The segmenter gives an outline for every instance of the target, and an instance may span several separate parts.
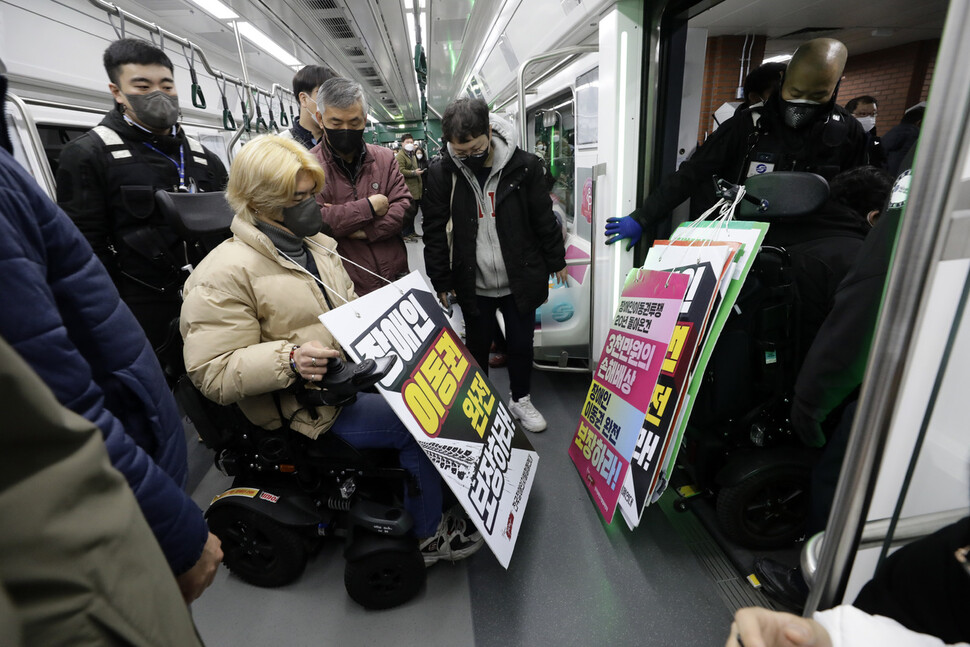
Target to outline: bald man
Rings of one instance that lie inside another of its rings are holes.
[[[865,157],[866,136],[859,122],[835,102],[847,55],[845,45],[835,39],[815,39],[804,44],[795,52],[785,72],[780,92],[775,93],[762,105],[743,110],[720,126],[675,173],[668,175],[648,197],[641,208],[622,218],[609,218],[606,228],[607,244],[627,238],[629,250],[639,240],[644,228],[658,223],[687,198],[691,198],[691,215],[696,218],[716,202],[712,175],[740,184],[753,175],[776,171],[809,171],[830,179],[842,171],[863,165]]]

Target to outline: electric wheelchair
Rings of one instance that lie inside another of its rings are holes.
[[[183,373],[173,389],[178,404],[193,423],[203,443],[215,453],[215,466],[233,479],[232,487],[215,497],[205,514],[210,530],[221,539],[225,566],[241,579],[256,586],[279,587],[295,581],[326,538],[334,537],[344,541],[345,587],[351,598],[369,610],[395,607],[413,598],[425,583],[425,565],[412,531],[413,520],[402,504],[410,474],[398,466],[394,449],[358,451],[336,436],[324,434],[314,441],[284,425],[273,432],[252,424],[236,406],[221,406],[203,396]],[[177,194],[158,191],[156,201],[177,233],[186,241],[194,258],[200,258],[228,236],[232,215],[222,193]],[[377,361],[368,360],[355,365],[332,359],[319,390],[300,389],[300,403],[305,406],[341,406],[353,403],[357,392],[371,388],[387,374],[397,358],[392,355]],[[180,336],[176,337],[177,348],[161,354],[168,375],[182,371]]]
[[[804,446],[794,434],[789,419],[794,384],[804,355],[801,307],[790,251],[782,247],[762,245],[713,352],[685,434],[684,448],[677,460],[701,498],[714,498],[718,528],[732,541],[749,549],[772,549],[790,546],[802,536],[809,513],[811,472],[820,452]],[[736,219],[777,223],[785,219],[809,215],[821,208],[830,195],[826,180],[810,173],[778,172],[749,178],[745,184],[748,199],[740,202]],[[738,187],[715,179],[719,195],[733,200]],[[674,507],[684,511],[694,497],[679,499]]]

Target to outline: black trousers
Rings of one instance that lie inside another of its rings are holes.
[[[507,344],[506,354],[512,398],[517,400],[530,393],[535,321],[535,310],[522,314],[517,307],[512,295],[496,298],[492,297],[476,296],[478,315],[465,317],[466,345],[481,368],[487,375],[489,368],[488,362],[490,348],[498,330],[495,311],[500,310],[503,314]]]
[[[810,500],[811,506],[806,530],[809,536],[825,529],[827,522],[845,455],[858,401],[857,399],[845,406],[838,424],[824,446],[822,455],[812,471]]]

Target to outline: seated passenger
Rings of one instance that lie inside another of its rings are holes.
[[[361,392],[355,404],[341,408],[325,406],[309,409],[301,407],[293,393],[282,391],[296,385],[309,388],[323,379],[329,359],[341,356],[339,344],[317,316],[356,297],[353,283],[335,252],[335,240],[319,232],[323,223],[314,197],[323,189],[324,171],[310,152],[291,139],[268,135],[250,141],[233,161],[226,196],[236,214],[230,226],[234,236],[217,247],[201,263],[186,282],[180,323],[186,368],[193,383],[207,397],[223,405],[235,402],[252,423],[271,430],[286,426],[315,440],[323,432],[335,433],[357,449],[394,448],[400,451],[400,463],[415,479],[418,490],[405,496],[405,506],[412,516],[426,564],[467,557],[481,546],[482,538],[460,514],[442,514],[442,482],[431,462],[381,395]],[[278,394],[279,410],[273,395]]]
[[[784,247],[790,253],[798,305],[797,366],[801,366],[801,361],[831,308],[836,290],[853,263],[892,189],[893,179],[887,172],[873,166],[864,166],[842,172],[831,180],[829,200],[821,209],[809,216],[797,218],[781,218],[773,220],[763,245]]]

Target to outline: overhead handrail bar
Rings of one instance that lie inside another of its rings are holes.
[[[904,544],[922,538],[958,521],[968,515],[968,509],[955,509],[908,517],[898,521],[891,540],[894,545]],[[800,562],[805,580],[811,587],[818,566],[818,562],[825,535],[824,531],[814,535],[806,542],[801,551]],[[880,547],[887,538],[890,530],[891,517],[870,521],[865,524],[859,544],[860,549]]]
[[[526,101],[525,74],[528,68],[533,64],[547,60],[598,51],[598,45],[581,45],[557,49],[529,58],[520,65],[517,85],[519,112],[518,116],[519,126],[523,148],[527,146]]]
[[[141,18],[105,0],[88,0],[91,4],[107,13],[111,22],[111,16],[118,16],[120,20],[122,38],[126,32],[124,27],[126,22],[134,23],[148,31],[151,39],[151,34],[157,34],[163,39],[167,39],[180,45],[184,48],[191,48],[198,56],[200,61],[207,72],[213,77],[262,95],[272,98],[276,89],[296,99],[291,90],[279,84],[273,84],[274,90],[268,91],[261,88],[257,85],[212,67],[202,49],[190,41],[151,22]]]

